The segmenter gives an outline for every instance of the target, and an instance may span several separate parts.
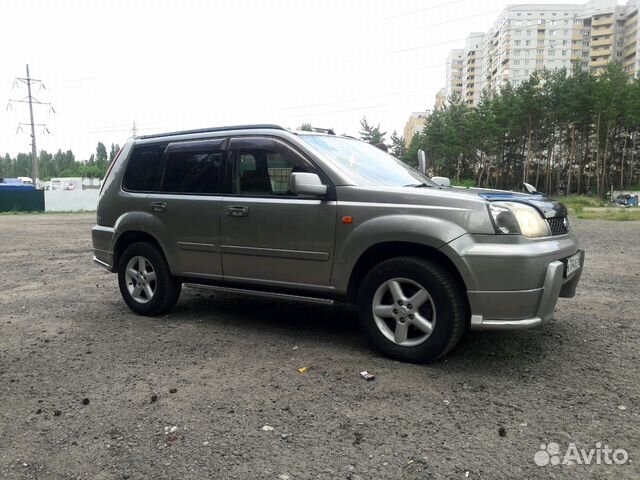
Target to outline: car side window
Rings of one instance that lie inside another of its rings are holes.
[[[128,191],[145,192],[156,191],[161,170],[161,162],[163,153],[166,147],[166,143],[161,144],[141,145],[134,147],[134,148],[128,161],[123,180],[123,188]]]
[[[194,143],[170,144],[167,149],[165,165],[161,188],[162,193],[214,194],[222,192],[223,174],[223,164],[226,153],[222,148],[222,142],[192,142]]]
[[[267,196],[284,196],[291,195],[291,173],[296,172],[310,172],[317,173],[315,167],[307,160],[288,147],[274,140],[258,138],[254,139],[232,139],[231,147],[235,155],[232,184],[233,188],[233,193],[246,195]]]

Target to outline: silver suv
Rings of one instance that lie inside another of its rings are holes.
[[[488,330],[524,329],[551,319],[558,297],[573,297],[585,258],[568,223],[566,208],[540,195],[442,186],[379,149],[352,138],[311,132],[293,132],[271,124],[197,130],[140,137],[126,144],[111,165],[98,200],[97,224],[92,230],[94,260],[118,276],[120,290],[127,305],[139,315],[157,315],[168,311],[177,301],[183,286],[318,302],[345,302],[357,305],[363,330],[382,352],[397,359],[414,362],[434,361],[451,350],[467,329]]]

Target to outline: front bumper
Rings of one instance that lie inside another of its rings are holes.
[[[471,328],[478,330],[509,330],[531,328],[551,319],[558,297],[573,297],[583,268],[584,255],[582,251],[580,268],[564,279],[564,261],[578,251],[578,243],[573,233],[561,236],[536,239],[527,239],[521,236],[477,235],[465,235],[444,246],[442,250],[454,262],[465,282],[471,314]]]
[[[491,296],[490,301],[510,303],[519,297],[526,296],[530,293],[532,298],[539,296],[535,315],[527,318],[515,319],[504,319],[486,318],[481,314],[472,314],[470,327],[474,330],[516,330],[532,328],[552,319],[556,304],[559,297],[573,297],[580,278],[584,262],[584,252],[581,251],[581,267],[567,279],[563,278],[565,266],[563,262],[558,260],[550,263],[547,267],[543,286],[539,291],[523,292],[514,291],[500,292],[483,292]]]

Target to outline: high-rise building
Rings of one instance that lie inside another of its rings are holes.
[[[478,105],[482,91],[482,80],[485,34],[481,32],[473,32],[467,38],[464,51],[463,66],[463,99],[469,105]]]
[[[457,96],[461,96],[463,92],[463,77],[464,55],[464,49],[453,49],[447,57],[446,70],[446,83],[447,97]]]
[[[447,59],[446,83],[447,97],[458,93],[469,106],[477,106],[483,91],[494,92],[509,83],[516,86],[525,81],[536,71],[566,69],[570,72],[576,65],[597,75],[602,73],[610,62],[619,62],[630,76],[636,76],[640,70],[638,15],[640,0],[629,0],[626,6],[618,5],[616,0],[592,0],[585,4],[535,4],[509,5],[499,16],[491,28],[485,33],[471,33],[468,37],[463,50],[452,50]],[[458,78],[460,57],[462,60],[462,87],[460,92]]]
[[[435,103],[434,110],[438,110],[444,108],[446,104],[447,98],[447,89],[445,88],[441,88],[437,93],[435,99]]]
[[[637,0],[633,0],[628,2],[625,8],[624,34],[622,55],[623,59],[622,62],[625,72],[632,77],[636,76],[640,69],[640,57],[638,54],[638,49],[640,46],[640,31],[638,21],[639,6],[640,2]]]

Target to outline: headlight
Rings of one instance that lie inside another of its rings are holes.
[[[490,202],[489,208],[497,233],[506,234],[521,234],[526,237],[532,238],[549,236],[550,232],[547,223],[538,211],[532,206],[516,202]]]

